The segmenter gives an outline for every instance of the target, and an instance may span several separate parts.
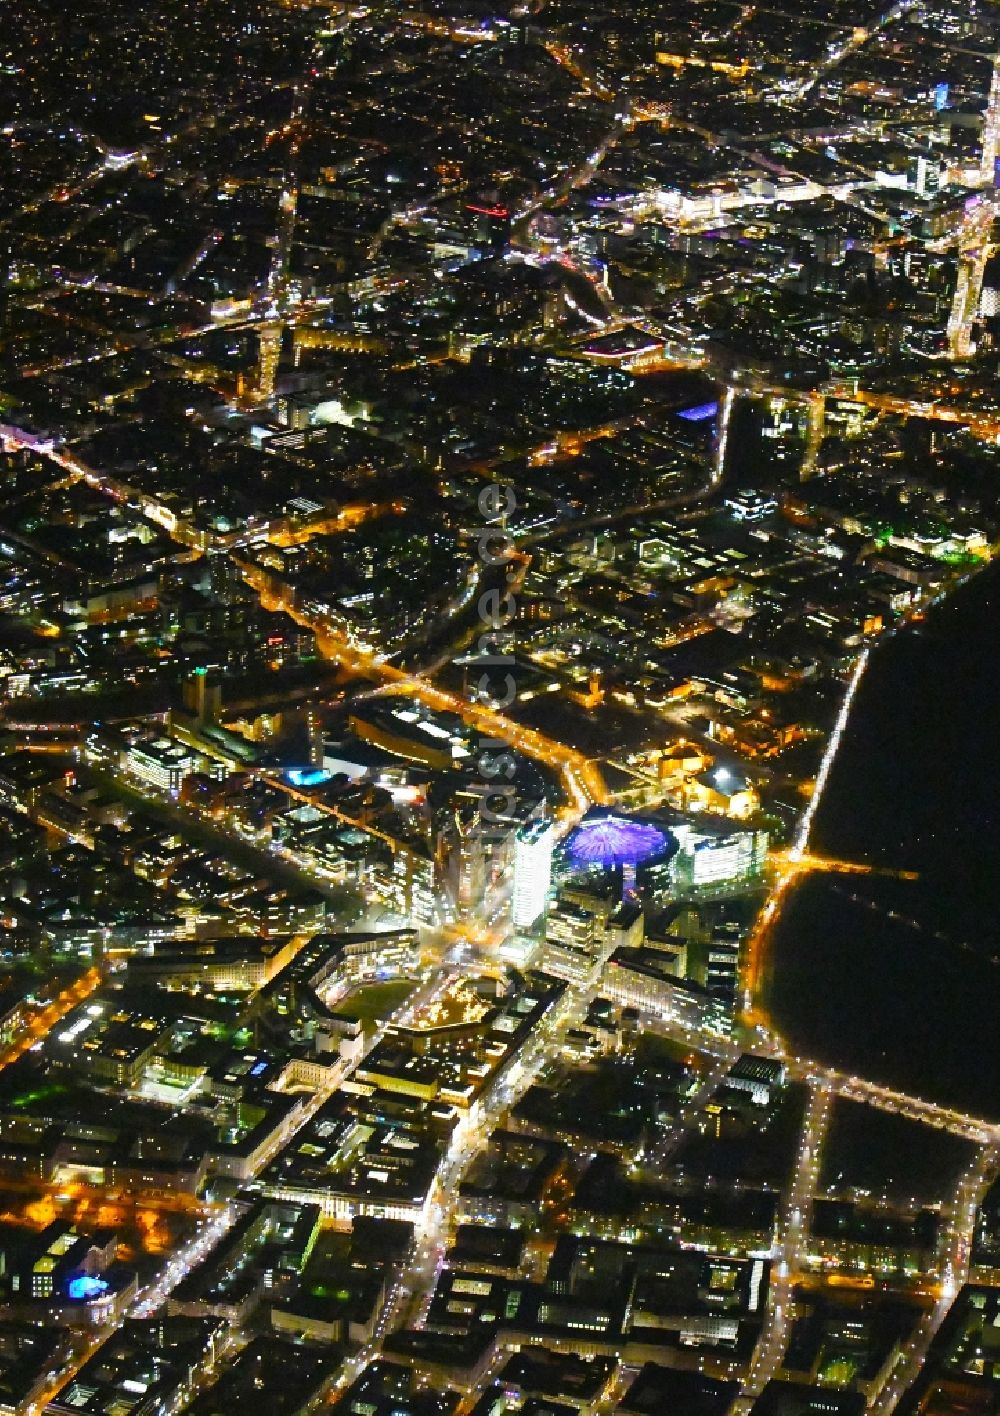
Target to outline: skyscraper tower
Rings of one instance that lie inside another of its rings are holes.
[[[10,296],[13,262],[13,248],[12,237],[8,234],[4,234],[0,239],[0,337],[4,334],[8,326],[10,310]]]
[[[466,203],[466,213],[471,218],[476,247],[484,257],[504,255],[510,245],[512,219],[510,209],[493,197]]]
[[[555,830],[552,822],[544,819],[535,819],[525,824],[517,833],[515,840],[513,883],[512,921],[516,928],[529,929],[545,913],[552,876],[552,860],[555,841]]]
[[[1000,154],[1000,55],[995,55],[990,92],[984,118],[983,138],[981,162],[981,186],[989,188],[997,186],[996,171],[997,158]]]

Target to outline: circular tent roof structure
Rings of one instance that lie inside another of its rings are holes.
[[[670,856],[676,849],[676,842],[669,831],[649,820],[607,812],[589,814],[568,837],[565,847],[566,863],[577,869],[596,867],[607,870],[622,866],[635,867],[659,857]]]

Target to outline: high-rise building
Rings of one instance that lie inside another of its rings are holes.
[[[458,794],[441,814],[436,847],[441,895],[457,919],[475,919],[492,924],[507,916],[510,902],[511,880],[514,870],[516,821],[511,818],[492,820],[483,815],[481,795],[474,793]]]
[[[738,988],[740,954],[742,941],[745,931],[738,920],[724,918],[714,921],[705,957],[705,987],[713,996],[731,1002],[735,1000]]]
[[[600,961],[605,947],[605,930],[603,916],[560,897],[552,906],[546,918],[544,947],[541,956],[541,967],[556,977],[576,981],[586,981],[592,976]]]
[[[554,825],[548,820],[534,820],[525,824],[517,833],[515,840],[512,921],[516,929],[529,929],[545,912],[552,876],[552,860],[555,838]]]
[[[979,309],[980,316],[984,318],[996,318],[1000,313],[1000,259],[993,257],[988,261],[985,269]]]
[[[179,793],[184,778],[198,769],[199,759],[191,750],[164,737],[153,740],[137,742],[130,747],[125,756],[125,764],[133,774],[157,788],[175,796]]]
[[[760,878],[766,861],[768,845],[768,832],[751,829],[733,832],[715,830],[711,834],[682,825],[674,829],[681,848],[670,864],[671,879],[674,886],[683,889],[748,884]]]
[[[8,320],[13,261],[14,257],[12,241],[8,235],[0,239],[0,333],[6,328]]]
[[[467,203],[466,212],[471,221],[474,234],[475,245],[483,256],[501,255],[506,252],[510,244],[512,220],[510,210],[499,202],[490,200]]]

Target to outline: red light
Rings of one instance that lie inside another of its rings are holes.
[[[499,218],[506,218],[510,216],[510,212],[507,208],[499,206],[487,207],[472,204],[468,204],[467,210],[474,213]]]

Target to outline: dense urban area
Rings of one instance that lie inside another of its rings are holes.
[[[808,980],[808,900],[849,905],[888,956],[901,929],[917,948],[922,868],[901,834],[843,854],[823,812],[860,819],[875,778],[837,771],[875,677],[901,646],[934,646],[935,625],[986,583],[1000,533],[1000,7],[998,0],[355,0],[80,0],[71,8],[17,0],[0,32],[0,1412],[27,1416],[613,1416],[996,1416],[1000,1411],[1000,1092],[962,1089],[986,1056],[943,991],[901,990],[911,1016],[941,1013],[953,1043],[942,1052],[877,1028],[868,1067],[803,1039],[803,1012],[846,1018],[874,985]],[[942,988],[968,955],[995,1020],[997,954],[937,932]],[[916,713],[921,682],[890,709]]]

